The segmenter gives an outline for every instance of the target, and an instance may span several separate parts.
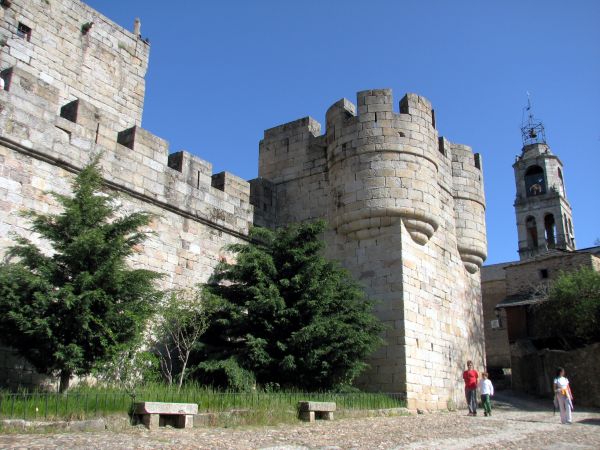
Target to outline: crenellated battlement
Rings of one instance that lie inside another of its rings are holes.
[[[443,190],[457,200],[457,230],[460,235],[470,227],[478,228],[481,232],[459,245],[469,272],[477,270],[485,258],[485,227],[482,215],[485,208],[480,157],[469,148],[438,137],[435,125],[435,115],[430,102],[424,97],[409,92],[399,101],[399,112],[394,111],[393,92],[389,89],[364,90],[357,93],[357,107],[345,97],[336,102],[327,110],[325,135],[319,136],[320,124],[309,117],[266,130],[260,145],[260,176],[276,183],[300,178],[307,179],[319,172],[325,173],[330,191],[329,219],[338,232],[357,238],[391,232],[401,219],[415,242],[424,245],[433,235],[439,226],[439,189]],[[464,222],[464,201],[477,212],[469,211],[478,219]]]
[[[99,154],[105,188],[113,192],[124,213],[143,210],[152,214],[153,220],[144,231],[152,232],[128,260],[133,266],[158,271],[164,275],[160,282],[163,288],[187,288],[207,281],[221,260],[230,258],[226,246],[246,240],[253,218],[249,183],[227,172],[213,174],[211,164],[185,151],[169,154],[169,143],[141,127],[149,44],[138,34],[125,30],[77,0],[13,0],[0,6],[0,136],[0,257],[14,244],[13,233],[30,238],[45,251],[50,251],[48,244],[31,232],[28,221],[22,218],[21,211],[28,210],[57,213],[61,209],[49,191],[69,195],[73,175]],[[10,360],[1,359],[0,364],[0,383],[25,386],[41,379],[33,372],[16,369]]]
[[[168,142],[137,126],[116,133],[102,125],[102,115],[85,101],[79,100],[72,102],[62,109],[63,115],[55,117],[49,122],[37,120],[37,114],[30,114],[27,100],[34,102],[38,94],[35,88],[31,93],[23,90],[16,93],[9,91],[1,101],[3,105],[10,104],[11,111],[0,119],[0,123],[5,131],[2,137],[49,158],[60,159],[75,167],[81,167],[87,163],[93,154],[102,153],[101,163],[105,170],[105,177],[109,181],[153,200],[176,205],[187,213],[215,221],[219,226],[228,227],[238,233],[246,233],[251,219],[251,207],[249,203],[249,183],[235,175],[225,172],[213,175],[211,164],[184,151],[168,155]],[[16,70],[14,80],[24,80],[23,74]],[[221,214],[214,214],[214,208],[223,210]]]
[[[363,285],[368,295],[378,300],[376,314],[386,324],[385,345],[371,356],[369,371],[359,382],[369,390],[405,393],[410,408],[445,409],[448,402],[462,403],[461,373],[464,360],[484,361],[484,348],[472,338],[482,334],[479,269],[486,255],[485,213],[481,158],[468,147],[439,136],[431,103],[424,97],[410,93],[401,98],[396,109],[390,88],[358,91],[355,104],[344,97],[327,109],[324,132],[318,122],[309,116],[266,130],[259,146],[259,177],[248,182],[228,172],[213,173],[212,164],[185,150],[170,153],[169,142],[142,128],[141,121],[149,47],[139,34],[124,30],[77,0],[30,1],[14,0],[0,8],[1,74],[4,85],[0,100],[0,252],[12,244],[9,231],[34,238],[19,213],[25,209],[56,212],[59,208],[48,192],[69,193],[71,177],[99,153],[106,188],[118,193],[118,200],[126,212],[144,210],[153,214],[150,236],[131,259],[130,264],[164,273],[163,288],[186,287],[207,281],[220,261],[230,258],[226,246],[246,239],[251,225],[275,227],[308,220],[326,219],[331,227],[324,234],[328,256],[342,263]]]
[[[167,141],[138,126],[121,130],[115,116],[82,99],[75,99],[61,106],[59,90],[19,67],[12,67],[2,73],[8,82],[0,93],[0,127],[3,131],[0,141],[20,153],[41,161],[46,161],[69,171],[76,171],[88,163],[92,156],[99,153],[106,181],[109,186],[133,196],[142,201],[174,212],[235,236],[245,236],[252,221],[252,207],[249,202],[250,186],[248,182],[228,172],[213,174],[211,164],[195,156],[183,151],[169,155],[169,146]],[[1,247],[6,247],[10,243],[4,238]],[[45,187],[52,184],[44,181]]]
[[[251,181],[251,201],[255,208],[255,224],[274,226],[325,217],[331,228],[325,235],[329,256],[342,262],[364,285],[369,295],[380,300],[376,313],[388,327],[385,338],[388,344],[371,357],[372,368],[362,381],[364,387],[384,391],[404,391],[412,407],[444,408],[448,397],[457,403],[462,401],[460,377],[462,363],[468,359],[483,361],[483,350],[470,341],[464,330],[482,329],[479,270],[486,256],[485,204],[480,156],[464,145],[453,143],[438,135],[433,107],[425,97],[410,93],[403,96],[396,111],[391,89],[376,89],[357,92],[356,104],[343,97],[327,109],[325,133],[319,136],[321,126],[311,118],[305,118],[267,130],[260,146],[259,179]]]
[[[54,0],[50,2],[25,0],[12,0],[9,6],[5,5],[0,9],[0,38],[3,43],[0,71],[12,66],[25,69],[35,77],[57,88],[58,102],[61,106],[77,98],[82,99],[113,115],[121,128],[141,125],[145,85],[144,77],[148,66],[149,44],[138,36],[114,23],[82,2],[70,0]]]

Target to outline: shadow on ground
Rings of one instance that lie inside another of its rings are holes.
[[[499,411],[519,410],[533,412],[554,412],[554,407],[553,398],[541,398],[522,393],[509,390],[496,391],[491,406]],[[599,413],[600,409],[596,408],[578,406],[575,400],[575,409],[580,412]],[[588,419],[594,421],[597,419]],[[599,423],[593,423],[596,425]]]
[[[585,419],[577,421],[576,422],[576,423],[588,425],[593,425],[600,426],[600,419],[595,419],[591,418],[589,419]]]

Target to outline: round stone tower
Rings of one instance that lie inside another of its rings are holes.
[[[357,94],[358,116],[354,115],[354,107],[345,99],[334,104],[327,112],[327,125],[328,163],[332,193],[332,221],[338,232],[359,239],[393,232],[393,226],[402,221],[414,241],[422,245],[430,239],[439,225],[439,203],[437,173],[437,132],[434,127],[431,106],[427,100],[413,94],[407,95],[402,101],[400,114],[394,113],[391,89],[361,91]],[[419,118],[416,122],[408,116],[409,112],[412,116]]]
[[[478,272],[487,256],[487,246],[485,220],[485,203],[481,162],[481,156],[473,153],[470,147],[458,144],[450,144],[452,159],[452,175],[456,233],[458,250],[466,269],[471,273]]]
[[[364,287],[366,294],[377,301],[375,313],[385,325],[384,345],[368,359],[369,368],[356,383],[363,388],[371,391],[404,393],[410,408],[445,409],[450,401],[455,404],[465,403],[461,375],[466,360],[472,360],[483,371],[485,357],[479,269],[486,255],[485,210],[480,157],[469,148],[438,137],[434,112],[428,99],[414,94],[405,94],[395,112],[391,89],[376,89],[358,92],[356,106],[346,98],[334,103],[326,112],[326,134],[320,134],[320,124],[308,117],[266,130],[260,145],[259,174],[273,193],[270,199],[255,198],[254,205],[272,205],[275,212],[270,227],[320,218],[328,219],[330,228],[325,234],[327,256],[340,262]]]

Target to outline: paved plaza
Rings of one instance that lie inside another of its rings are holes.
[[[575,410],[573,425],[560,425],[558,415],[553,415],[551,403],[505,397],[505,401],[496,401],[493,417],[467,417],[464,412],[440,413],[399,417],[378,417],[317,422],[313,424],[303,423],[267,427],[223,428],[197,428],[190,430],[164,429],[151,432],[138,428],[123,432],[90,432],[43,434],[12,434],[0,435],[0,448],[57,449],[267,449],[289,450],[312,449],[502,449],[600,449],[600,410]]]

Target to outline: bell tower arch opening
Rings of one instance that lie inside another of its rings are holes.
[[[544,219],[545,236],[546,244],[548,249],[556,247],[556,225],[555,220],[553,214],[547,214]]]
[[[534,250],[538,248],[538,237],[536,219],[532,216],[528,216],[525,223],[527,234],[527,245],[528,249]]]
[[[546,185],[545,181],[544,170],[538,165],[532,165],[526,170],[524,180],[525,178],[525,183],[526,193],[527,197],[530,197],[547,193],[546,192]]]

